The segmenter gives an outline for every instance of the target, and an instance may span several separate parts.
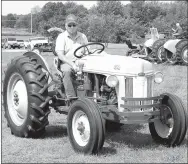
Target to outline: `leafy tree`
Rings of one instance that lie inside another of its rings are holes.
[[[117,0],[113,1],[105,1],[101,0],[97,2],[97,6],[93,8],[92,7],[93,13],[97,14],[96,13],[104,15],[119,15],[123,16],[123,6],[120,1]]]
[[[6,27],[14,28],[14,26],[16,23],[16,19],[14,15],[10,13],[10,15],[9,13],[6,17],[5,24]]]
[[[29,28],[30,23],[30,19],[29,15],[23,15],[25,16],[20,16],[17,20],[15,26],[17,28]]]

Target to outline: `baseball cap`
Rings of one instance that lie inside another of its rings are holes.
[[[67,24],[72,23],[78,24],[77,19],[77,17],[73,14],[69,14],[66,18],[66,22]]]

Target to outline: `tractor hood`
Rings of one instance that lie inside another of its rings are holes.
[[[84,58],[80,59],[80,62],[84,64],[83,71],[85,72],[89,72],[101,74],[120,75],[133,76],[137,76],[139,72],[140,73],[142,72],[147,74],[148,73],[153,73],[153,71],[152,64],[149,62],[145,60],[139,58],[135,58],[124,56],[114,55],[110,55],[103,51],[103,52],[99,54],[97,53],[83,57]]]

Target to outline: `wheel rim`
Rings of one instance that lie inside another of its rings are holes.
[[[161,110],[165,111],[163,113],[163,119],[162,116],[159,120],[155,120],[155,122],[154,123],[157,134],[162,138],[168,138],[170,135],[173,129],[174,125],[174,119],[170,108],[166,106]]]
[[[162,61],[162,45],[158,50],[158,54],[157,52],[159,60]]]
[[[7,92],[7,104],[9,113],[12,120],[17,126],[21,126],[23,124],[27,117],[28,109],[28,97],[26,85],[22,77],[17,73],[13,74],[12,75],[8,83]]]
[[[187,55],[188,51],[187,47],[183,50],[182,54],[182,58],[184,62],[188,63],[188,53]]]
[[[168,54],[167,55],[167,60],[171,63],[175,63],[176,61],[176,54],[174,53],[175,54],[170,53]]]
[[[90,126],[88,118],[84,112],[80,110],[76,111],[76,112],[73,117],[72,124],[73,135],[75,140],[79,146],[83,146],[87,145],[88,141],[89,143],[90,133]]]

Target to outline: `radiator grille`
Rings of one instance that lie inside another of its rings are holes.
[[[128,98],[132,98],[133,96],[133,78],[126,78],[125,81],[125,97]]]
[[[148,77],[147,78],[147,97],[152,97],[153,96],[152,93],[152,84],[153,78],[154,77],[150,76]],[[152,100],[147,100],[149,101],[142,101],[142,105],[147,105],[152,104]]]
[[[133,98],[133,78],[126,78],[125,81],[125,98]],[[152,100],[147,100],[149,101],[129,101],[124,103],[127,105],[133,105],[131,106],[138,105],[147,105],[152,104]],[[153,82],[152,78],[153,80],[152,76],[148,76],[150,77],[147,77],[147,97],[152,97],[152,80]],[[137,109],[133,108],[129,110],[133,111],[137,111],[141,109]]]

